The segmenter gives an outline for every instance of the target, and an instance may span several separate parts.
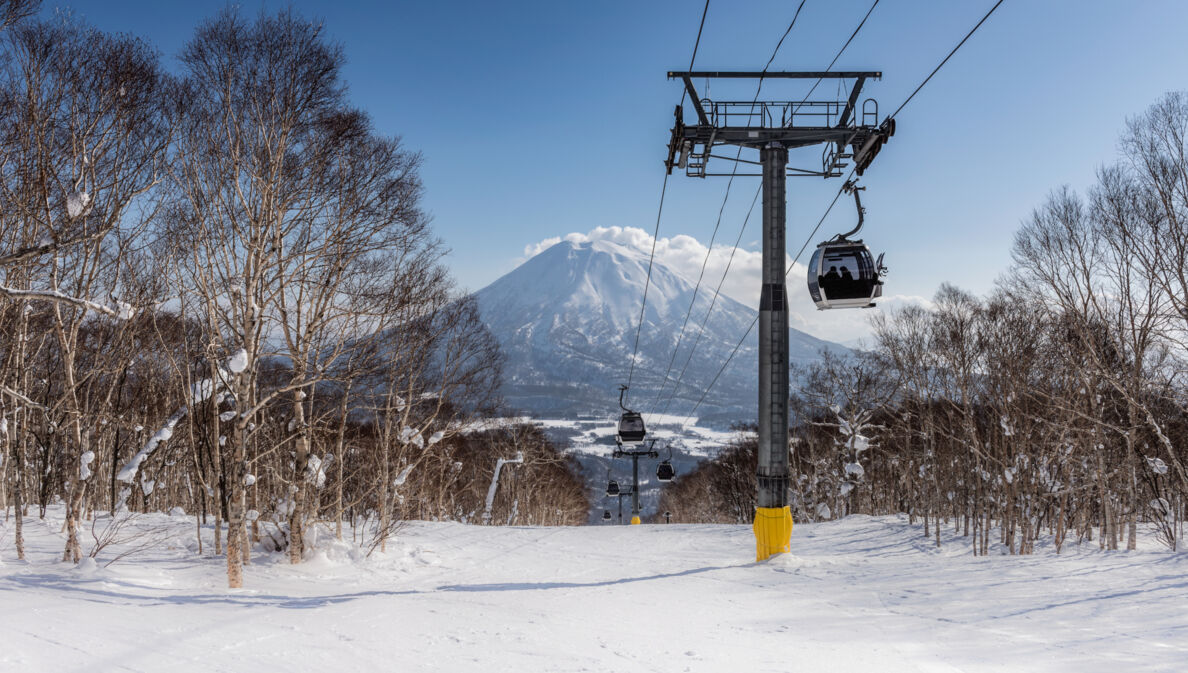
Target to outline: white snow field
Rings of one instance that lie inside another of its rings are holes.
[[[949,529],[940,551],[903,517],[861,517],[795,527],[792,554],[753,564],[751,533],[746,526],[649,525],[563,528],[487,527],[449,523],[411,523],[383,553],[367,558],[322,532],[317,550],[304,565],[288,566],[281,555],[256,551],[243,590],[226,590],[221,559],[196,555],[192,517],[144,516],[134,525],[168,530],[165,540],[150,550],[103,567],[121,548],[104,548],[96,563],[62,564],[59,508],[44,521],[27,517],[28,562],[16,562],[9,519],[0,536],[0,671],[714,671],[854,671],[866,673],[965,671],[1188,671],[1188,554],[1160,551],[1152,540],[1139,552],[1100,552],[1097,543],[1066,546],[1061,555],[1046,547],[1033,556],[971,557],[968,546]]]

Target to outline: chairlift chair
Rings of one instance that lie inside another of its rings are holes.
[[[858,211],[858,224],[854,229],[818,245],[811,258],[808,271],[808,288],[811,297],[820,310],[838,308],[867,308],[875,306],[874,300],[882,296],[883,284],[881,277],[886,273],[882,254],[875,260],[867,245],[860,240],[849,239],[863,227],[864,209],[861,205],[858,192],[863,189],[851,181],[842,186],[845,191],[853,193]]]

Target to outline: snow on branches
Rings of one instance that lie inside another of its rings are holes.
[[[102,304],[88,299],[71,296],[57,290],[18,289],[0,284],[0,294],[16,300],[33,300],[69,304],[88,311],[99,313],[118,320],[130,320],[136,313],[135,307],[123,301],[115,300],[113,305]]]
[[[192,406],[204,402],[221,390],[233,376],[243,372],[249,364],[246,350],[240,349],[228,359],[225,367],[220,368],[218,380],[204,379],[191,385],[191,397],[189,404],[179,408],[166,421],[147,441],[140,451],[122,467],[117,475],[117,479],[126,483],[133,482],[142,463],[164,442],[170,439],[177,424],[189,411]]]

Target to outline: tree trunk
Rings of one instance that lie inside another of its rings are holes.
[[[1055,543],[1056,553],[1060,554],[1066,535],[1066,526],[1067,494],[1061,494],[1058,506],[1058,511],[1055,532]]]
[[[292,494],[293,504],[290,516],[290,540],[289,555],[290,563],[297,564],[301,562],[304,550],[304,532],[303,527],[306,516],[306,502],[309,483],[306,473],[309,464],[310,450],[310,438],[305,416],[304,404],[301,400],[302,392],[298,390],[293,392],[293,417],[298,434],[294,467],[294,481],[297,490]]]
[[[222,539],[222,508],[217,500],[214,504],[214,520],[213,524],[214,546],[214,554],[217,556],[223,554]]]
[[[233,444],[231,451],[231,460],[227,470],[228,503],[227,565],[228,588],[241,588],[243,584],[243,570],[245,550],[243,533],[245,513],[244,503],[245,457],[246,452],[244,431],[245,419],[240,418],[235,422],[230,439]],[[245,400],[247,396],[236,396],[241,400]]]
[[[18,442],[15,455],[15,475],[13,492],[15,521],[14,526],[14,542],[18,560],[25,560],[23,528],[23,521],[25,504],[24,499],[25,454],[26,444],[24,432]]]
[[[392,481],[389,452],[385,441],[382,448],[381,473],[379,488],[379,506],[380,512],[378,533],[381,537],[379,547],[381,552],[386,552],[386,538],[390,523],[391,511],[391,502],[390,490],[392,486]]]
[[[1099,538],[1100,547],[1104,549],[1108,548],[1112,550],[1117,548],[1117,538],[1110,495],[1105,482],[1105,474],[1106,468],[1103,453],[1100,448],[1095,448],[1098,460],[1097,476],[1099,497],[1101,504],[1101,528]]]
[[[335,445],[336,467],[335,516],[335,529],[336,539],[341,541],[343,537],[343,486],[345,455],[345,433],[347,424],[348,404],[350,392],[349,384],[343,392],[339,413],[340,421]]]
[[[1127,464],[1129,473],[1128,486],[1128,528],[1127,551],[1135,551],[1137,544],[1137,526],[1138,504],[1137,489],[1136,450],[1134,443],[1134,435],[1136,427],[1137,414],[1133,403],[1129,403],[1128,408],[1130,419],[1130,424],[1125,435],[1127,456]]]

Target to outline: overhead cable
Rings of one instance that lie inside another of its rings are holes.
[[[894,118],[948,61],[1001,4],[1004,0],[998,0],[983,17],[915,89],[888,118]],[[709,384],[698,401],[688,416],[692,417],[700,406],[758,322],[757,315]],[[812,240],[827,216],[839,199],[844,190],[844,186],[838,192],[788,268],[785,275],[790,273],[796,262]],[[855,173],[852,168],[847,180]]]
[[[722,221],[724,210],[728,200],[733,182],[737,172],[737,160],[741,155],[741,146],[738,151],[732,173],[727,184],[723,200],[721,204],[715,225],[701,268],[686,315],[683,321],[676,344],[674,346],[671,358],[652,406],[652,413],[659,405],[659,401],[663,394],[682,342],[685,331],[695,304],[708,262],[709,258],[712,253],[714,243]],[[806,0],[801,0],[789,24],[779,40],[762,72],[766,73],[770,67],[788,35],[795,25]],[[759,82],[752,104],[752,108],[757,101],[761,91],[763,81],[761,76]],[[713,302],[711,302],[711,306],[709,310],[712,311],[717,298],[716,294]],[[666,408],[671,402],[671,395],[664,407]],[[684,101],[685,93],[682,93],[682,105]],[[692,71],[692,61],[689,70]],[[711,148],[706,148],[707,154]],[[705,15],[703,11],[703,23]],[[692,349],[689,356],[692,357]],[[673,395],[676,389],[674,385]],[[688,364],[687,361],[685,367],[687,368]],[[708,10],[708,0],[706,8]],[[637,341],[638,339],[638,329],[637,331]],[[743,226],[745,229],[745,221]],[[700,32],[698,40],[700,39]]]
[[[663,208],[668,176],[667,170],[663,180],[655,227],[652,239],[652,245],[647,270],[644,290],[631,359],[627,387],[630,388],[633,378],[643,321],[646,309],[648,291],[650,287],[650,279],[653,266],[656,245]],[[709,5],[709,0],[706,0],[689,66],[690,71],[695,61],[700,42]]]
[[[894,112],[888,118],[894,118],[949,60],[1003,2],[1003,0],[998,0],[983,17],[949,53]]]

